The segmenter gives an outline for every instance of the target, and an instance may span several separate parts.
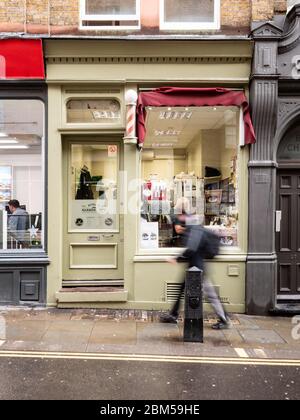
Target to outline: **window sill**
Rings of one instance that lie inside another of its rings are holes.
[[[179,254],[174,254],[168,253],[170,254],[163,254],[159,255],[155,254],[140,255],[136,255],[133,260],[134,263],[153,262],[166,262],[167,258],[170,258],[175,257]],[[207,262],[246,262],[247,260],[247,254],[241,253],[232,253],[230,254],[221,254],[212,260],[207,260]]]

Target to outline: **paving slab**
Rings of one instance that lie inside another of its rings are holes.
[[[127,321],[117,322],[114,320],[110,321],[95,321],[89,340],[89,344],[136,344],[136,340],[137,330],[136,322],[132,321]]]
[[[270,330],[241,330],[239,332],[246,343],[255,345],[256,344],[285,344],[285,340],[281,337],[274,331]]]

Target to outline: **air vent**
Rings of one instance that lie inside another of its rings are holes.
[[[168,302],[175,302],[177,299],[181,289],[181,284],[175,283],[166,283],[165,294],[165,300]],[[184,298],[182,296],[181,301],[184,302]]]
[[[166,301],[171,303],[176,301],[181,288],[181,284],[175,283],[166,283],[165,294],[165,299]],[[226,304],[230,304],[230,298],[228,297],[220,297],[221,303]],[[215,289],[218,296],[220,296],[220,286],[214,286]],[[203,302],[205,303],[209,303],[208,299],[204,296]],[[184,297],[182,297],[180,302],[184,302]]]

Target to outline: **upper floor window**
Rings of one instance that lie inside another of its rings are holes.
[[[81,29],[111,29],[115,30],[138,29],[140,26],[140,0],[81,0]]]
[[[164,30],[211,30],[220,28],[220,0],[160,0],[160,28]]]

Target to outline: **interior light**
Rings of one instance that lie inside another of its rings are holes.
[[[5,133],[0,132],[0,136],[1,138],[3,137],[7,137],[9,136]]]
[[[18,144],[18,141],[15,139],[0,139],[0,144]]]
[[[9,146],[11,145],[2,146],[4,145],[0,146],[0,149],[3,150],[8,149],[6,150],[13,149],[29,149],[29,146],[21,145],[13,145]]]
[[[172,111],[172,108],[170,107],[169,106],[168,111]]]

